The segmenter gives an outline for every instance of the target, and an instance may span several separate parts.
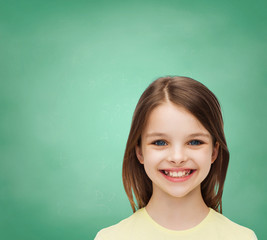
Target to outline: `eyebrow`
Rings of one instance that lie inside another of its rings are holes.
[[[155,132],[156,133],[149,133],[145,135],[145,138],[154,137],[166,137],[167,135],[163,133],[159,133]],[[210,136],[209,134],[205,133],[194,133],[187,136],[188,137],[204,137],[209,138]]]
[[[210,134],[206,133],[192,133],[194,134],[190,134],[189,137],[204,137],[209,138],[210,136]]]
[[[158,133],[154,132],[156,133],[149,133],[145,135],[145,138],[154,137],[166,137],[167,135],[163,133]]]

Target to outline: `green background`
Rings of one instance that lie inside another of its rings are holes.
[[[266,189],[267,149],[265,145],[267,116],[266,105],[267,88],[266,73],[266,1],[191,1],[185,0],[147,1],[16,1],[0,1],[0,231],[0,239],[8,240],[23,239],[31,240],[76,239],[92,239],[101,228],[114,224],[131,214],[131,209],[123,189],[121,177],[122,160],[133,111],[140,95],[150,82],[161,76],[170,75],[180,75],[192,77],[202,82],[214,92],[221,102],[225,123],[225,131],[231,155],[230,164],[223,199],[223,213],[232,220],[255,231],[259,239],[266,239],[267,194]]]

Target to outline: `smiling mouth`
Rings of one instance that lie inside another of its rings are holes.
[[[188,176],[194,172],[195,171],[197,170],[189,169],[188,170],[178,171],[162,170],[160,170],[160,172],[167,176],[175,178],[182,178]]]

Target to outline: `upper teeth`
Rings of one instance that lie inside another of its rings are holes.
[[[188,176],[190,174],[190,170],[178,171],[179,172],[173,171],[165,171],[167,170],[164,171],[166,175],[173,177],[181,177]]]

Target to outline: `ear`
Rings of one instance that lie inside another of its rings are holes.
[[[141,147],[137,145],[136,144],[135,149],[136,155],[138,159],[141,164],[144,164],[144,160]]]
[[[218,156],[219,150],[219,146],[220,146],[218,142],[216,142],[214,147],[213,148],[212,156],[211,163],[214,163]]]

